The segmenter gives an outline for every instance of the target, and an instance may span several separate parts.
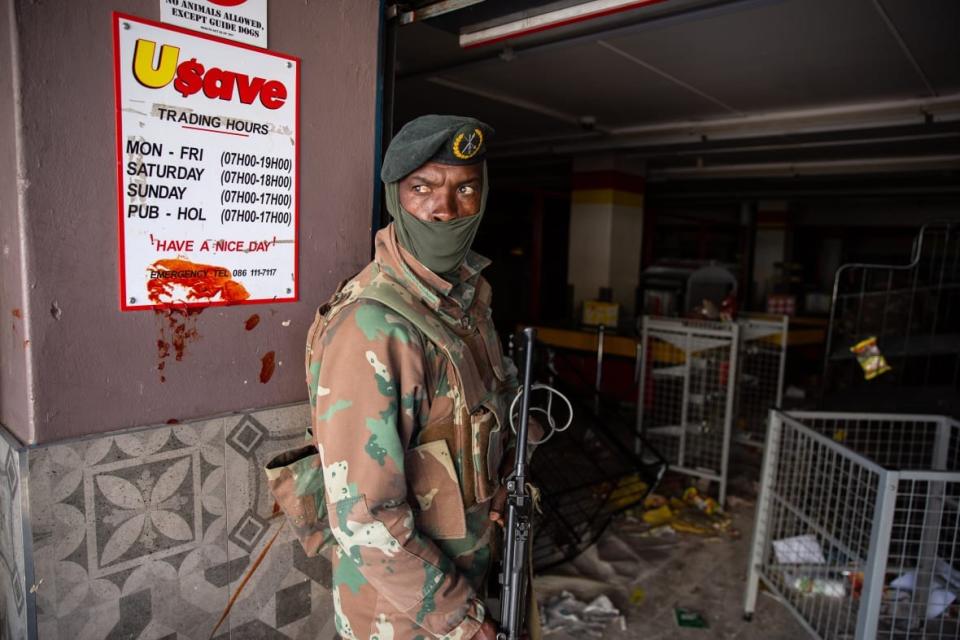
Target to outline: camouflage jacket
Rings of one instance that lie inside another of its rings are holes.
[[[322,460],[330,527],[335,539],[332,589],[338,633],[344,638],[365,640],[468,639],[477,631],[485,615],[479,593],[487,572],[495,532],[489,518],[489,500],[499,484],[498,469],[507,443],[506,408],[516,389],[515,367],[504,357],[490,315],[490,286],[479,273],[490,261],[471,251],[460,270],[461,281],[455,287],[427,269],[398,245],[392,225],[377,234],[374,261],[346,284],[319,310],[307,340],[307,374],[316,444]]]

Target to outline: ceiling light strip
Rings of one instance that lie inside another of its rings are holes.
[[[400,23],[405,25],[415,22],[433,18],[466,8],[483,2],[486,0],[443,0],[415,9],[407,11],[397,11],[397,5],[392,5],[391,9],[395,15],[399,15]],[[388,12],[388,18],[392,17]]]
[[[871,158],[830,161],[753,163],[749,164],[724,164],[700,167],[667,168],[650,171],[648,178],[652,180],[665,179],[700,179],[754,177],[779,177],[851,174],[882,173],[910,170],[914,171],[956,169],[960,168],[960,155],[938,155]]]
[[[638,135],[676,130],[689,131],[694,130],[705,134],[718,129],[741,129],[767,123],[775,124],[808,121],[815,122],[856,121],[860,124],[868,119],[879,119],[903,116],[913,121],[923,119],[924,114],[932,114],[938,121],[953,120],[960,109],[960,92],[933,98],[924,98],[882,101],[774,111],[743,116],[669,122],[644,125],[617,127],[612,130],[617,136]]]
[[[665,1],[663,0],[593,0],[570,7],[537,15],[470,33],[460,34],[459,43],[462,49],[483,46],[543,31],[610,15]]]

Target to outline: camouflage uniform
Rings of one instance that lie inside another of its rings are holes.
[[[489,517],[489,501],[499,483],[498,470],[506,446],[505,409],[516,390],[515,368],[503,355],[490,316],[490,286],[479,273],[490,261],[470,251],[460,269],[460,281],[455,287],[424,267],[398,245],[392,224],[377,234],[375,259],[319,310],[307,340],[307,375],[316,445],[322,460],[330,527],[336,542],[333,555],[333,595],[338,633],[346,639],[401,640],[421,638],[468,639],[479,629],[485,613],[479,592],[487,573],[495,531]]]

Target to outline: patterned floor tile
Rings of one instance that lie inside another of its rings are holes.
[[[135,638],[139,638],[150,622],[152,617],[152,594],[150,589],[143,589],[130,594],[121,596],[119,600],[119,620],[105,637],[106,640],[121,640]]]
[[[332,565],[325,553],[311,558],[307,557],[301,545],[297,544],[293,545],[294,567],[299,571],[321,586],[328,590],[331,590],[332,574]]]
[[[270,456],[301,444],[308,418],[306,404],[188,424],[133,431],[35,449],[30,454],[31,507],[38,587],[36,595],[38,625],[44,640],[98,638],[162,640],[177,638],[208,638],[232,594],[254,560],[281,525],[264,482],[262,468]],[[329,591],[330,565],[325,558],[307,558],[290,532],[284,529],[237,601],[217,637],[330,639],[334,635]],[[12,485],[0,450],[0,487]]]
[[[231,628],[230,635],[231,640],[289,640],[289,637],[266,624],[258,620],[254,620],[241,625]]]
[[[311,609],[311,588],[312,584],[310,579],[304,579],[303,581],[281,589],[276,592],[275,597],[276,602],[275,609],[275,623],[277,628],[282,628],[288,625],[308,616]]]
[[[225,433],[226,444],[224,465],[227,489],[227,505],[228,553],[231,559],[251,554],[252,550],[263,542],[272,520],[274,501],[266,488],[263,467],[276,453],[301,445],[309,417],[304,405],[282,408],[236,418],[234,424],[227,427]]]
[[[39,449],[31,457],[31,496],[38,575],[46,580],[38,591],[39,621],[62,638],[104,637],[154,639],[178,633],[196,634],[196,626],[182,627],[185,619],[202,622],[219,613],[226,603],[226,586],[206,583],[202,578],[206,569],[226,561],[224,442],[223,419],[119,434]],[[183,584],[192,584],[190,591],[183,594]],[[165,610],[173,625],[161,615]]]
[[[203,571],[197,571],[189,574],[170,576],[161,579],[144,576],[144,583],[149,582],[152,599],[151,621],[158,631],[174,632],[183,637],[202,639],[208,638],[229,599],[229,591],[227,587],[213,585],[206,581]]]
[[[248,554],[252,552],[263,539],[270,527],[270,522],[265,518],[260,516],[251,509],[247,509],[242,515],[228,536],[228,540]]]
[[[281,533],[248,583],[230,615],[232,629],[257,621],[286,634],[297,631],[309,619],[314,631],[323,626],[332,615],[332,601],[329,588],[314,580],[310,575],[318,575],[329,581],[329,561],[322,557],[305,559],[300,543],[289,534]],[[298,566],[307,568],[308,572],[302,571]]]
[[[25,465],[25,453],[4,432],[0,437],[0,633],[12,638],[23,637],[27,634],[29,602],[33,602],[26,581],[27,570],[23,536],[23,516],[22,476]]]
[[[88,523],[90,568],[97,575],[104,575],[142,564],[144,557],[153,559],[172,556],[195,547],[202,541],[200,485],[200,451],[178,449],[151,456],[149,463],[138,459],[90,468],[86,476],[85,495],[88,513],[95,513],[95,519]]]
[[[241,557],[215,565],[205,571],[204,579],[209,583],[219,587],[227,586],[231,583],[240,581],[250,561],[249,556],[241,556]]]
[[[306,617],[284,626],[280,630],[293,640],[331,640],[337,637],[334,616],[332,599],[328,590],[313,582],[311,586],[311,611]]]

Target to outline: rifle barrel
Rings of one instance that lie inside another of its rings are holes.
[[[532,381],[532,365],[536,331],[529,327],[524,329],[525,355],[520,417],[520,424],[517,434],[514,471],[508,482],[507,522],[504,532],[504,551],[500,581],[502,586],[501,597],[501,627],[498,640],[519,640],[521,633],[526,591],[526,579],[530,525],[531,497],[527,495],[526,478],[526,466],[530,396]]]

